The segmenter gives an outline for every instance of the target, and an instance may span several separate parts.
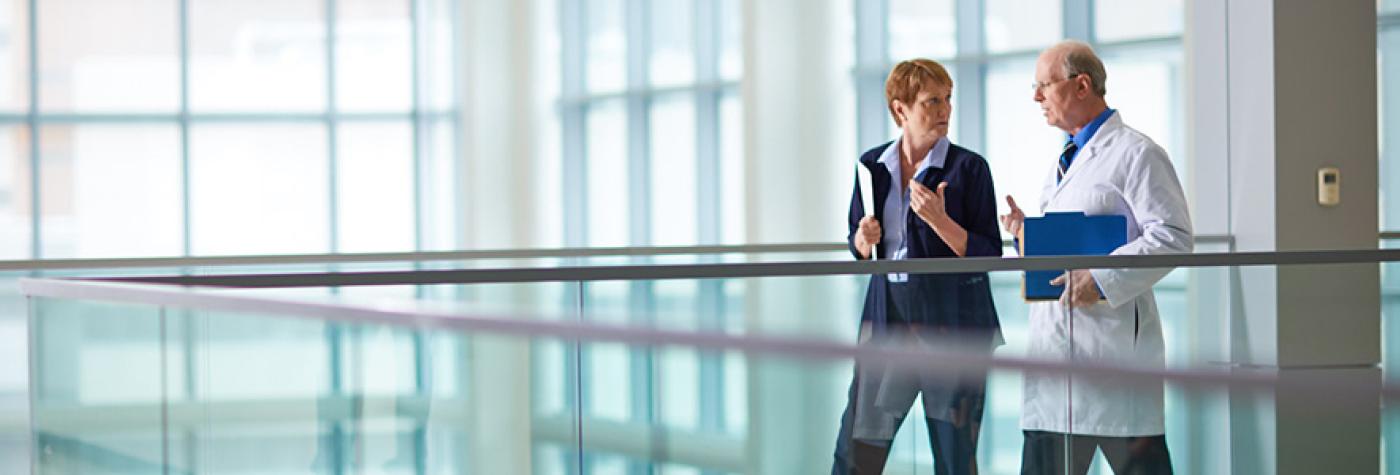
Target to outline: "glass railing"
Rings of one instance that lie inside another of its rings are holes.
[[[1272,412],[1304,401],[1318,424],[1379,434],[1379,396],[1380,369],[1363,359],[1332,362],[1342,375],[1295,371],[1291,361],[1271,370],[1264,342],[1270,315],[1307,327],[1296,308],[1260,313],[1246,296],[1257,282],[1312,273],[1344,279],[1327,255],[1272,254],[1245,263],[1235,256],[1188,256],[1151,286],[1156,312],[1138,297],[1131,322],[1095,303],[1075,310],[1023,299],[1023,268],[1046,260],[962,261],[989,273],[924,261],[881,263],[771,261],[761,266],[681,263],[573,268],[548,276],[483,270],[426,277],[424,272],[382,273],[374,285],[221,290],[112,283],[31,281],[25,287],[32,294],[35,460],[37,473],[99,472],[404,473],[827,473],[841,440],[854,461],[886,460],[885,473],[935,473],[935,463],[975,462],[981,473],[1020,473],[1024,464],[1090,466],[1090,473],[1110,473],[1110,466],[1169,462],[1177,473],[1270,473],[1292,439],[1261,432]],[[861,324],[870,273],[910,273],[903,302],[889,312],[917,315],[878,326]],[[990,350],[995,333],[952,328],[939,318],[981,318],[994,308],[1004,344]],[[1331,330],[1343,331],[1353,308],[1328,300],[1328,286],[1314,296],[1333,306]],[[1076,265],[1169,267],[1169,261],[1132,262],[1119,259]],[[976,454],[949,455],[970,429]],[[479,274],[507,275],[518,282],[458,284],[487,280]],[[1359,272],[1397,255],[1373,252]],[[1163,458],[1131,449],[1169,447]],[[1027,426],[1048,432],[1027,444]],[[1308,264],[1268,265],[1297,257]],[[395,277],[426,285],[391,285]]]
[[[66,259],[35,261],[0,261],[0,473],[21,473],[27,471],[30,444],[28,380],[27,312],[25,300],[18,292],[17,280],[27,277],[57,277],[62,278],[254,274],[302,274],[493,268],[544,268],[564,266],[609,266],[627,263],[670,262],[684,263],[771,260],[826,259],[845,246],[837,243],[736,246],[650,247],[606,249],[541,249],[408,253],[246,256],[185,258]],[[283,290],[278,293],[297,295],[326,295],[332,293],[363,298],[409,298],[432,297],[411,286],[379,286],[338,289],[305,289]]]

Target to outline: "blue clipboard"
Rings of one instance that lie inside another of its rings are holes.
[[[1022,256],[1058,256],[1107,255],[1127,242],[1127,218],[1120,215],[1089,216],[1082,212],[1052,212],[1038,218],[1026,218],[1023,225]],[[1063,285],[1050,285],[1050,281],[1064,273],[1058,270],[1043,271],[1027,271],[1023,284],[1024,298],[1029,301],[1058,299],[1063,292]]]

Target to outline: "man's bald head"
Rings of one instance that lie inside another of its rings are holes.
[[[1097,96],[1102,97],[1106,96],[1106,72],[1103,64],[1091,46],[1083,42],[1074,40],[1065,40],[1054,45],[1044,51],[1039,59],[1056,65],[1059,69],[1059,77],[1073,77],[1079,75],[1084,75],[1088,77],[1093,91]]]

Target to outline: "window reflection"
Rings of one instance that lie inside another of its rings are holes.
[[[177,34],[178,18],[171,2],[155,0],[106,1],[102,0],[71,0],[58,2],[37,2],[39,23],[38,30],[40,93],[39,104],[44,111],[121,112],[173,112],[179,108],[179,66]],[[14,64],[16,72],[28,71],[28,64]]]
[[[587,159],[588,245],[601,247],[629,245],[627,139],[626,112],[622,101],[609,101],[590,106],[587,117]]]
[[[1184,5],[1182,0],[1140,0],[1129,2],[1106,0],[1094,0],[1095,34],[1098,41],[1103,42],[1180,35],[1183,29]]]
[[[652,198],[649,202],[651,209],[651,245],[697,245],[697,224],[695,111],[693,97],[687,94],[675,94],[660,98],[654,103],[651,118],[651,149],[652,165],[650,169]]]
[[[336,0],[336,106],[342,111],[406,111],[411,107],[412,77],[410,3],[406,0]]]
[[[949,58],[956,54],[956,35],[953,0],[889,0],[889,57],[895,62],[917,57],[934,58]]]
[[[340,252],[388,252],[414,249],[414,236],[412,130],[408,122],[370,123],[342,123],[337,133],[338,224],[339,248]]]
[[[1048,173],[1053,170],[1060,150],[1066,139],[1063,132],[1048,125],[1038,105],[1025,85],[1034,75],[1034,65],[1030,60],[994,64],[988,68],[986,79],[986,96],[987,146],[985,155],[991,167],[997,193],[1001,195],[1012,195],[1027,212],[1038,211],[1041,191]],[[1008,213],[1004,199],[998,199],[999,214]]]
[[[227,2],[220,0],[190,0],[190,106],[193,111],[229,112],[234,111],[320,111],[326,106],[325,20],[322,1],[311,0]]]
[[[289,124],[252,124],[248,125],[203,125],[191,129],[191,246],[195,255],[306,253],[325,253],[329,247],[327,152],[325,127],[317,125]]]
[[[986,48],[991,52],[1031,50],[1050,45],[1063,37],[1062,20],[1062,4],[1057,1],[1027,0],[986,0],[984,4],[986,17],[984,21]]]
[[[651,55],[650,74],[652,85],[663,86],[681,84],[695,81],[695,58],[693,53],[694,35],[693,29],[695,8],[692,0],[669,0],[653,2],[650,7],[652,17],[651,32]]]
[[[41,171],[43,252],[45,258],[79,258],[177,256],[182,253],[182,219],[179,130],[172,124],[143,125],[135,124],[84,124],[69,126],[49,126],[41,129]]]
[[[603,92],[620,90],[626,86],[626,68],[627,42],[624,26],[624,0],[594,0],[587,3],[587,42],[586,53],[587,63],[585,67],[587,77],[585,82],[590,92]]]

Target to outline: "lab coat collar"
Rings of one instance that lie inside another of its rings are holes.
[[[1115,110],[1102,124],[1085,145],[1075,156],[1073,164],[1055,188],[1056,195],[1069,184],[1071,180],[1087,167],[1083,166],[1095,159],[1098,152],[1104,148],[1111,145],[1116,131],[1124,125],[1119,113]]]

